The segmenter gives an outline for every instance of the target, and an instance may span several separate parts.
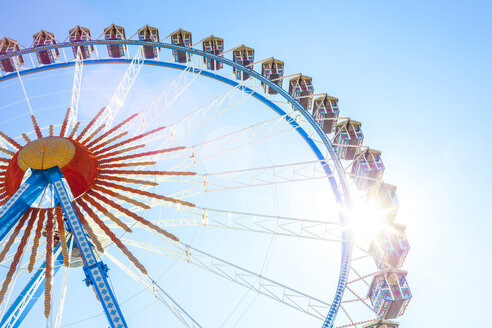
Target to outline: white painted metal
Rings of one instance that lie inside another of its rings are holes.
[[[64,133],[68,134],[71,129],[73,128],[76,123],[78,115],[78,110],[80,94],[81,84],[82,86],[83,62],[83,58],[80,46],[78,49],[77,56],[75,59],[75,65],[74,76],[70,106],[71,110],[67,126],[67,131]]]
[[[105,111],[98,121],[86,135],[89,135],[98,127],[102,124],[106,124],[104,131],[109,130],[118,112],[121,108],[135,81],[144,63],[145,59],[143,53],[143,48],[139,47],[137,50],[135,55],[128,67],[123,77],[110,100]]]
[[[183,310],[181,306],[177,304],[175,300],[169,297],[169,295],[160,292],[159,288],[156,287],[156,282],[151,279],[148,275],[143,275],[135,272],[129,268],[110,254],[106,249],[105,255],[124,272],[130,277],[140,284],[144,287],[156,297],[156,299],[166,306],[178,319],[184,326],[191,328],[200,328],[201,326]]]

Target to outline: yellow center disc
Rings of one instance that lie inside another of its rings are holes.
[[[75,147],[69,140],[61,137],[48,137],[40,139],[31,142],[21,149],[18,156],[18,164],[21,169],[25,171],[28,168],[41,170],[42,169],[48,169],[57,166],[61,168],[68,164],[74,156],[75,152]]]

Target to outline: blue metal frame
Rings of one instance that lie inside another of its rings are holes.
[[[17,328],[19,327],[26,316],[41,296],[44,290],[44,283],[45,278],[44,271],[46,262],[44,262],[42,266],[35,270],[34,274],[16,299],[11,305],[1,320],[0,327]],[[63,256],[60,249],[60,244],[53,251],[56,257],[55,257],[53,269],[53,276],[57,273],[63,264]],[[38,286],[34,286],[39,278],[40,282]],[[33,291],[32,288],[36,288]],[[23,304],[26,304],[23,308]]]
[[[61,204],[66,217],[66,221],[74,237],[79,250],[85,264],[83,268],[86,275],[86,284],[93,286],[110,324],[111,328],[126,328],[127,326],[120,308],[113,292],[107,280],[107,266],[101,261],[97,261],[92,248],[72,205],[71,198],[63,182],[63,175],[58,167],[54,167],[46,170],[32,170],[32,175],[20,186],[18,190],[0,210],[0,223],[4,223],[13,226],[39,196],[46,187],[51,183],[54,187],[55,195],[57,203]],[[25,288],[29,288],[34,282],[32,279]],[[27,313],[26,311],[19,322],[20,323]],[[2,321],[6,320],[5,316]],[[20,295],[14,303],[19,299]],[[14,307],[11,311],[15,311]]]
[[[274,90],[300,112],[317,133],[328,152],[335,166],[341,187],[341,193],[339,192],[337,183],[331,172],[329,165],[322,165],[328,177],[337,203],[343,208],[349,208],[351,201],[350,191],[345,179],[343,166],[330,141],[312,115],[293,97],[287,91],[252,69],[243,66],[229,59],[196,49],[172,44],[157,42],[134,40],[89,40],[75,43],[67,42],[35,48],[30,48],[0,56],[0,60],[20,55],[51,49],[90,45],[111,45],[109,44],[144,46],[150,46],[186,52],[215,60],[248,74]],[[348,278],[352,253],[352,235],[350,231],[342,230],[342,254],[338,285],[332,305],[322,326],[324,328],[332,328],[337,313],[339,309]],[[300,126],[291,117],[286,117],[287,122],[292,125],[310,147],[320,162],[326,164],[326,159],[314,142]],[[52,69],[74,65],[74,61],[69,63],[57,63],[18,71],[22,75]],[[246,92],[250,92],[256,98],[261,101],[281,115],[286,114],[283,110],[261,95],[246,87],[242,87]],[[234,86],[240,83],[219,75],[197,69],[192,71]],[[183,70],[189,68],[185,65],[150,60],[146,60],[143,64],[174,68]],[[111,59],[84,60],[84,64],[121,63],[130,63],[131,59]],[[342,210],[339,210],[339,216],[342,227],[349,223]],[[0,81],[16,77],[18,73],[11,73],[0,77]]]

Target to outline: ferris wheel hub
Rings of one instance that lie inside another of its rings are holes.
[[[76,140],[58,136],[51,136],[33,140],[19,150],[13,157],[6,170],[6,180],[5,187],[7,194],[13,195],[20,185],[27,169],[42,170],[46,170],[58,166],[63,174],[71,190],[73,197],[76,198],[82,195],[89,190],[96,180],[98,175],[98,167],[97,160],[90,150]]]
[[[73,143],[67,139],[62,137],[46,137],[44,138],[38,139],[29,143],[19,151],[18,159],[17,161],[20,168],[24,171],[29,168],[39,170],[45,170],[56,166],[62,168],[71,162],[75,154],[75,147]]]

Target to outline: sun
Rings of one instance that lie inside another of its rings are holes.
[[[171,175],[196,175],[192,172],[145,170],[145,166],[154,165],[156,161],[148,160],[149,156],[182,150],[187,147],[177,147],[141,152],[136,152],[145,147],[141,139],[167,128],[161,127],[127,139],[129,132],[125,129],[131,121],[136,119],[139,114],[134,114],[104,133],[105,124],[96,124],[107,108],[102,108],[79,134],[76,134],[82,123],[78,122],[66,137],[71,108],[68,108],[58,136],[54,134],[54,126],[50,125],[48,136],[43,136],[35,116],[31,116],[37,139],[31,140],[26,133],[21,134],[26,144],[22,145],[9,136],[0,131],[0,135],[15,151],[0,147],[0,152],[8,156],[0,157],[0,206],[4,205],[19,188],[28,170],[43,170],[58,166],[61,171],[73,196],[72,204],[83,227],[95,248],[104,254],[104,248],[92,228],[96,224],[142,273],[146,274],[147,270],[106,224],[101,218],[99,212],[125,231],[131,233],[132,229],[114,213],[130,218],[166,237],[175,241],[179,241],[178,237],[159,227],[121,204],[128,204],[144,209],[150,209],[149,205],[127,196],[123,192],[174,203],[194,208],[193,203],[147,191],[142,188],[129,187],[128,184],[139,186],[155,186],[159,184],[148,177]],[[68,266],[68,255],[67,234],[63,209],[59,206],[44,208],[34,206],[27,210],[17,223],[0,254],[0,262],[4,259],[19,234],[24,231],[0,292],[0,302],[2,301],[23,253],[32,230],[34,229],[34,238],[28,268],[29,273],[34,269],[41,236],[45,234],[47,241],[46,246],[45,315],[49,316],[51,300],[53,247],[59,243],[62,250],[64,265]]]

